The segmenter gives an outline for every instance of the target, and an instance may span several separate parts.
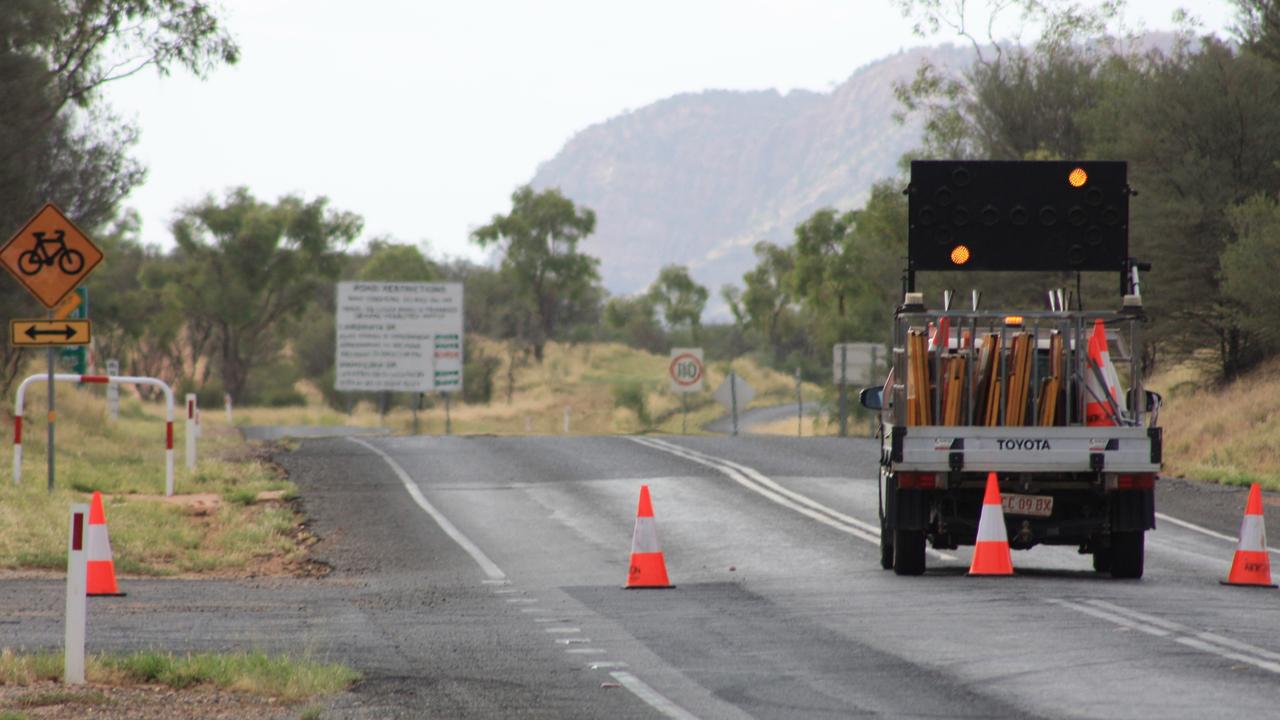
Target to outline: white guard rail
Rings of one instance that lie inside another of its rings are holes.
[[[128,376],[90,375],[58,373],[53,376],[55,381],[95,384],[118,383],[159,387],[165,395],[167,408],[165,440],[166,488],[166,496],[172,496],[174,492],[174,459],[173,442],[174,398],[170,386],[161,380],[150,377]],[[32,383],[49,379],[47,374],[35,374],[24,379],[17,389],[15,404],[14,448],[13,465],[13,478],[15,486],[20,483],[21,475],[23,413],[26,388]]]

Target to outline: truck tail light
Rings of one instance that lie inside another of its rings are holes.
[[[937,486],[936,475],[931,473],[899,472],[897,476],[898,486],[899,489],[935,489]]]
[[[1120,474],[1109,476],[1106,483],[1107,490],[1152,490],[1154,487],[1156,475],[1152,473],[1137,473],[1135,474]]]

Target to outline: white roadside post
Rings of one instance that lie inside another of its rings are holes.
[[[110,420],[117,421],[119,417],[120,387],[118,383],[113,381],[108,383],[106,393],[108,416]],[[106,364],[107,376],[114,377],[119,375],[119,360],[107,360]]]
[[[87,504],[71,504],[70,509],[69,543],[66,591],[64,653],[64,684],[76,685],[85,683],[85,648],[87,604],[87,567],[86,548],[89,508]]]
[[[224,403],[227,427],[234,427],[233,418],[232,399],[230,393],[224,393]]]
[[[196,410],[196,395],[189,392],[186,396],[186,406],[187,410],[186,417],[185,436],[186,458],[186,466],[188,470],[193,470],[196,466],[196,422],[195,418]]]

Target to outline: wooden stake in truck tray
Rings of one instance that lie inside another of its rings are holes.
[[[909,189],[908,265],[904,274],[903,302],[894,313],[893,368],[888,385],[863,390],[862,404],[880,413],[882,446],[880,476],[881,565],[903,576],[924,573],[927,545],[944,550],[975,543],[987,473],[997,473],[1011,548],[1024,550],[1040,544],[1075,546],[1092,557],[1094,569],[1124,579],[1143,574],[1145,531],[1154,527],[1154,486],[1161,467],[1162,435],[1157,424],[1159,397],[1144,390],[1141,370],[1143,309],[1137,272],[1150,268],[1128,255],[1128,188],[1125,162],[1057,162],[914,161]],[[1080,294],[1048,288],[1048,309],[976,307],[968,309],[930,310],[916,284],[917,271],[1111,272],[1119,276],[1119,296],[1108,300],[1109,309],[1084,309]]]

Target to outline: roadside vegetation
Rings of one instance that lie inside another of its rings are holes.
[[[265,570],[270,562],[277,573],[302,556],[305,542],[296,513],[287,503],[296,488],[261,453],[226,426],[219,413],[204,413],[197,468],[189,472],[184,463],[185,422],[175,422],[175,498],[165,498],[164,450],[165,412],[163,405],[122,397],[120,419],[111,423],[106,417],[103,385],[78,387],[60,382],[57,392],[56,481],[53,493],[47,491],[45,392],[42,384],[33,385],[27,397],[23,437],[24,455],[21,483],[15,486],[12,476],[12,428],[8,426],[0,476],[0,568],[63,570],[66,562],[66,514],[70,502],[87,502],[92,491],[102,491],[117,573],[156,576],[197,573],[236,574]]]
[[[271,655],[262,652],[202,653],[180,655],[161,651],[92,654],[86,657],[86,680],[93,687],[75,688],[51,684],[61,682],[64,663],[62,654],[49,652],[23,653],[4,650],[0,655],[0,688],[32,688],[28,693],[6,693],[5,703],[11,711],[36,707],[104,705],[116,702],[102,692],[102,688],[119,687],[160,686],[176,690],[213,689],[295,704],[346,690],[360,679],[360,674],[346,666],[307,656]]]
[[[1274,359],[1237,380],[1220,386],[1212,382],[1212,371],[1205,372],[1188,363],[1152,378],[1152,388],[1163,393],[1165,401],[1159,420],[1165,428],[1164,460],[1167,475],[1243,486],[1257,481],[1270,490],[1280,490],[1280,457],[1276,440],[1280,435],[1280,360]]]

